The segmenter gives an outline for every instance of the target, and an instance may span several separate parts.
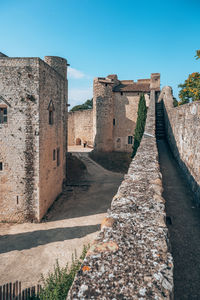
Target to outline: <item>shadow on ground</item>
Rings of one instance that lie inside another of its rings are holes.
[[[175,299],[179,300],[196,299],[200,299],[200,287],[199,289],[200,278],[200,209],[197,209],[193,201],[193,195],[187,182],[186,177],[175,160],[166,141],[162,140],[157,142],[159,153],[160,166],[162,175],[164,192],[163,190],[163,196],[166,201],[166,212],[171,221],[167,228],[169,228],[170,240],[172,247],[172,253],[174,261],[174,293]]]
[[[117,190],[120,185],[124,175],[121,173],[116,173],[106,170],[91,159],[88,155],[88,153],[74,153],[70,159],[70,170],[74,173],[69,175],[69,179],[63,189],[63,193],[54,203],[46,215],[43,220],[45,222],[63,220],[105,213],[110,207],[113,196],[116,194]],[[81,173],[81,176],[75,176],[76,173]]]
[[[56,228],[45,230],[41,230],[35,231],[16,234],[6,235],[0,237],[0,253],[4,253],[16,250],[21,251],[21,250],[30,249],[38,246],[45,245],[49,243],[57,242],[72,239],[81,238],[87,235],[100,230],[100,224],[95,225],[83,226],[78,226],[63,228]]]

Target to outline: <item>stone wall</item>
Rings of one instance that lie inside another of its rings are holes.
[[[155,134],[155,93],[151,91],[151,99],[148,111],[145,131],[148,135],[144,134],[138,151],[130,166],[129,170],[111,203],[111,208],[108,212],[107,218],[103,221],[101,231],[92,245],[77,275],[70,291],[67,299],[159,299],[173,299],[173,262],[168,246],[168,231],[165,222],[165,201],[162,197],[162,190],[161,175],[159,170],[158,157]]]
[[[89,110],[73,111],[69,112],[68,117],[68,145],[71,146],[81,144],[82,146],[84,142],[87,142],[87,145],[92,146],[93,146],[93,110],[91,109],[87,109]]]
[[[128,136],[134,136],[135,126],[136,128],[137,117],[138,105],[141,93],[137,92],[123,92],[122,95],[119,91],[114,93],[114,98],[113,117],[115,125],[113,127],[113,135],[114,151],[132,152],[132,148],[133,144],[128,143]],[[148,107],[149,104],[149,98],[148,94],[145,94],[145,99]]]
[[[39,104],[39,59],[35,58],[6,58],[0,58],[0,107],[7,106],[7,123],[0,124],[0,162],[2,162],[3,168],[0,172],[0,185],[1,189],[0,196],[0,220],[7,221],[15,221],[34,220],[38,214],[38,203],[39,191],[38,193],[39,178],[38,174],[39,170],[39,136],[34,133],[39,132],[39,118],[38,114]]]
[[[39,94],[40,98],[39,107],[39,114],[40,118],[39,127],[39,183],[40,181],[39,190],[39,221],[41,219],[49,207],[60,193],[62,192],[62,184],[66,177],[66,151],[67,147],[66,143],[67,105],[67,86],[66,75],[65,77],[58,73],[47,64],[40,59],[40,85]],[[49,109],[53,109],[53,124],[49,124]],[[66,68],[67,72],[67,64],[66,60],[62,59]]]
[[[173,108],[173,100],[172,89],[169,87],[164,87],[159,98],[159,101],[163,100],[165,109],[165,124],[167,137],[172,151],[179,164],[183,170],[194,193],[194,197],[197,204],[200,205],[200,141],[200,101],[187,104],[177,107]]]
[[[38,58],[11,58],[2,56],[0,59],[0,109],[7,108],[7,122],[0,122],[0,220],[13,222],[34,221],[40,221],[45,212],[62,190],[62,183],[66,176],[66,165],[67,133],[66,129],[67,123],[66,119],[67,115],[67,80],[54,69]],[[49,105],[53,109],[54,121],[52,125],[49,124]],[[58,148],[60,158],[58,167],[56,160],[53,159],[53,149],[56,156]],[[66,60],[62,59],[67,65]]]

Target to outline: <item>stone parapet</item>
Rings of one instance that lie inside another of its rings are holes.
[[[199,137],[200,127],[200,101],[186,104],[176,107],[173,106],[173,96],[171,87],[167,86],[163,88],[159,98],[159,101],[163,100],[164,105],[165,121],[165,125],[167,137],[169,143],[172,151],[175,157],[186,176],[190,186],[194,194],[194,199],[197,205],[200,205],[200,141]]]
[[[80,270],[77,275],[69,293],[67,299],[159,299],[173,299],[173,262],[172,257],[169,251],[168,240],[168,231],[165,222],[165,201],[162,197],[162,184],[158,161],[158,155],[155,136],[155,92],[152,92],[147,118],[144,136],[138,151],[129,168],[128,172],[119,188],[117,193],[113,199],[107,217],[102,224],[101,231],[91,246]]]

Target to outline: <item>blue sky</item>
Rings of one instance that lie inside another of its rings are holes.
[[[69,102],[72,106],[83,102],[92,96],[92,86],[93,78],[110,74],[118,74],[119,79],[130,79],[149,78],[152,72],[161,72],[161,87],[168,85],[172,86],[176,97],[178,93],[178,84],[183,82],[189,74],[200,70],[200,61],[194,60],[195,50],[200,49],[200,0],[153,0],[149,1],[119,0],[11,0],[0,0],[0,51],[10,56],[40,57],[42,58],[46,55],[53,55],[65,57],[71,65],[68,76],[69,80]]]

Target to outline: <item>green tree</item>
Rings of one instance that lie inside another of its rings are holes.
[[[180,105],[185,104],[191,102],[200,100],[200,74],[199,72],[195,72],[191,74],[190,74],[183,84],[179,84],[178,87],[182,89],[180,90],[179,94],[179,98],[182,100],[177,104]],[[196,50],[196,56],[195,54],[196,59],[200,59],[200,50]]]
[[[180,84],[178,87],[182,88],[181,89],[179,93],[179,96],[181,100],[179,103],[179,105],[185,104],[191,102],[200,100],[200,74],[199,72],[195,72],[191,74],[190,74],[183,84]]]
[[[135,131],[134,136],[134,142],[133,147],[132,158],[134,157],[140,144],[144,131],[146,121],[147,111],[146,103],[145,98],[143,93],[140,97],[139,103],[138,106],[137,119]]]
[[[81,105],[77,105],[73,107],[70,111],[76,111],[83,110],[92,109],[93,107],[93,98],[91,99],[89,99]]]

